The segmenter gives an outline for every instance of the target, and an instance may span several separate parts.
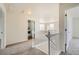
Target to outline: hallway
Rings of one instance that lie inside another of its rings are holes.
[[[45,53],[35,48],[33,48],[31,47],[32,43],[32,41],[30,39],[29,41],[23,42],[22,43],[10,46],[9,46],[6,48],[2,50],[0,48],[0,55],[47,55]]]

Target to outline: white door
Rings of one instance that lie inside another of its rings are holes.
[[[3,13],[2,8],[0,8],[0,48],[3,48],[4,42],[4,11]]]
[[[72,19],[73,18],[69,17],[67,19],[67,48],[69,48],[70,42],[72,39]]]
[[[79,56],[79,37],[78,39],[79,35],[79,6],[72,8],[68,10],[67,11],[67,30],[68,28],[67,33],[67,49],[68,53],[72,54],[76,54],[74,55],[78,54]]]

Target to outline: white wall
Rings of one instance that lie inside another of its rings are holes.
[[[20,10],[12,7],[10,7],[14,9],[11,10],[7,8],[9,7],[6,7],[6,43],[7,45],[19,42],[26,41],[27,41],[27,18],[26,18],[24,13],[20,12],[17,12]]]

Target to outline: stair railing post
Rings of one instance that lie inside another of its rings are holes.
[[[48,53],[50,56],[50,31],[48,29]]]

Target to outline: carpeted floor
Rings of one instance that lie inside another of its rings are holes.
[[[32,41],[30,39],[29,41],[18,44],[17,45],[9,46],[8,47],[4,49],[0,49],[0,55],[47,55],[45,53],[35,48],[32,48]]]

